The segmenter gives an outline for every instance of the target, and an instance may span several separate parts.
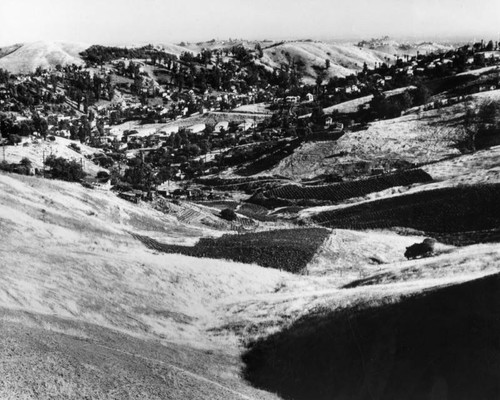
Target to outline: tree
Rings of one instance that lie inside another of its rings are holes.
[[[260,43],[257,43],[255,46],[255,48],[257,55],[258,58],[262,58],[264,54],[261,46]]]
[[[427,103],[430,97],[430,92],[428,88],[424,85],[418,85],[414,92],[413,93],[413,101],[415,106],[417,106],[422,105]]]
[[[37,114],[36,113],[33,117],[33,121],[34,127],[39,134],[45,139],[47,134],[48,128],[48,123],[46,119],[42,117],[41,117]]]
[[[500,102],[491,101],[482,103],[477,110],[470,104],[465,105],[466,109],[464,114],[461,134],[454,141],[456,146],[461,150],[467,152],[474,152],[478,149],[484,148],[495,145],[500,144]]]
[[[222,210],[221,209],[220,216],[221,218],[226,220],[229,221],[233,221],[237,219],[237,215],[236,214],[232,209],[226,208]]]
[[[20,165],[24,166],[26,168],[31,168],[32,164],[31,160],[29,158],[25,157],[23,157],[20,162]]]
[[[142,159],[135,159],[131,160],[130,167],[125,170],[124,177],[124,181],[130,183],[134,188],[144,190],[150,190],[153,184],[155,184],[155,176],[150,165],[147,163],[142,162]]]
[[[57,157],[53,155],[49,155],[45,161],[45,165],[49,167],[52,178],[57,179],[68,181],[79,181],[84,178],[86,174],[83,170],[81,163],[74,160],[69,161],[62,157]]]

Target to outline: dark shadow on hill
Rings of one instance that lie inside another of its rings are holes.
[[[491,400],[500,398],[500,274],[463,284],[436,290],[406,299],[397,304],[327,315],[310,316],[295,323],[290,328],[253,344],[244,355],[246,379],[259,388],[278,393],[285,399],[350,399],[385,400],[418,399],[461,400],[478,399]]]
[[[239,168],[236,172],[243,176],[250,176],[264,171],[272,168],[278,164],[282,160],[293,153],[302,143],[299,139],[292,140],[294,141],[280,143],[271,150],[273,151],[268,154],[265,154],[253,161],[243,167]]]

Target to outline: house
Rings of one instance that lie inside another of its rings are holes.
[[[299,102],[300,99],[299,96],[288,96],[285,98],[285,102],[288,103],[293,104]]]
[[[186,128],[186,132],[189,133],[194,133],[196,134],[201,133],[206,129],[206,125],[204,124],[196,124]]]
[[[95,178],[85,178],[84,181],[90,187],[94,189],[100,190],[107,191],[111,190],[111,181],[112,180],[108,179],[103,180]]]
[[[179,126],[171,126],[163,128],[156,134],[161,138],[162,137],[167,137],[171,136],[171,135],[179,132]]]
[[[61,129],[63,130],[58,130],[54,133],[58,136],[70,139],[70,131],[66,129]]]
[[[219,133],[223,130],[226,131],[228,130],[229,126],[229,122],[227,121],[221,121],[217,123],[214,128],[214,132]]]
[[[307,93],[305,97],[305,100],[308,102],[313,102],[314,100],[314,95],[310,93]]]
[[[244,132],[255,127],[256,127],[256,125],[255,121],[251,120],[245,120],[245,121],[239,124],[238,126],[238,130]]]

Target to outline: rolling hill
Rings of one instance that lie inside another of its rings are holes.
[[[69,43],[59,42],[39,41],[0,49],[0,67],[14,73],[26,73],[35,71],[38,66],[44,69],[53,68],[58,64],[63,65],[73,64],[82,65],[85,64],[78,54],[89,46],[82,43]]]
[[[394,58],[393,54],[385,53],[375,50],[360,48],[350,44],[331,44],[315,41],[293,41],[267,47],[263,47],[264,56],[260,59],[260,63],[271,68],[280,68],[283,64],[288,65],[292,62],[303,62],[305,66],[304,71],[304,80],[308,83],[313,83],[316,78],[316,73],[313,68],[315,66],[324,67],[327,59],[331,62],[327,72],[326,80],[334,76],[344,77],[362,70],[364,62],[371,68],[377,63],[385,62],[390,63]]]
[[[149,249],[130,233],[153,237],[163,242],[190,243],[201,237],[215,237],[221,234],[204,227],[180,222],[175,216],[154,210],[148,203],[134,204],[116,197],[113,193],[87,189],[78,184],[0,173],[0,227],[4,235],[0,245],[0,356],[0,372],[4,379],[0,388],[0,397],[7,398],[140,398],[277,399],[276,395],[252,387],[241,378],[241,345],[276,332],[316,310],[340,311],[369,304],[373,306],[399,301],[402,296],[491,274],[497,270],[500,254],[495,245],[480,245],[457,249],[441,246],[442,251],[436,258],[406,261],[401,257],[404,246],[422,238],[399,238],[394,232],[361,234],[335,230],[310,263],[311,274],[322,275],[328,268],[332,273],[322,277],[290,274],[279,270],[234,262],[161,253]],[[361,277],[373,280],[348,290],[342,287]],[[340,271],[343,260],[350,266],[344,274]],[[333,266],[327,266],[333,254],[336,258]],[[383,261],[383,265],[372,263],[373,257]],[[382,272],[385,278],[377,282]]]

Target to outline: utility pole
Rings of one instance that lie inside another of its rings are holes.
[[[5,163],[5,142],[2,137],[1,130],[0,128],[0,140],[2,141],[3,153],[3,160]]]

